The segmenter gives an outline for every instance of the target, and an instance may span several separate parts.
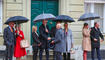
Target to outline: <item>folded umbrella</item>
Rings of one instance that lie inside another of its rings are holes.
[[[14,17],[10,17],[9,19],[6,19],[8,20],[4,23],[7,24],[10,22],[13,22],[17,24],[25,23],[26,22],[30,20],[25,17],[21,16],[12,16]]]
[[[100,16],[94,13],[86,13],[81,16],[80,17],[78,20],[79,21],[85,21],[90,20],[99,19],[100,17]]]

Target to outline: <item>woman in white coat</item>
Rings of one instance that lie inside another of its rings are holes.
[[[64,26],[64,33],[65,45],[64,49],[65,49],[63,53],[63,56],[64,60],[70,60],[70,52],[72,47],[73,49],[73,38],[71,29],[68,28],[68,23],[65,23]]]

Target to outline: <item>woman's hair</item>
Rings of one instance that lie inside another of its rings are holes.
[[[37,27],[38,26],[32,26],[32,32],[35,32]]]
[[[88,26],[88,23],[84,23],[83,29],[86,27],[84,26]]]
[[[21,27],[21,24],[17,24],[16,23],[15,28],[17,27]]]
[[[64,24],[65,27],[65,24],[69,24],[66,22]]]

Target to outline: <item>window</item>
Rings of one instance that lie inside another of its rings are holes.
[[[100,28],[103,33],[103,14],[104,10],[103,12],[104,4],[95,4],[95,8],[94,9],[95,11],[94,12],[100,16],[101,16],[101,19],[95,20],[95,22],[99,22],[100,24]]]
[[[2,0],[0,0],[0,33],[2,33]]]
[[[105,11],[104,5],[105,7],[105,3],[101,2],[103,3],[98,3],[99,1],[103,1],[101,0],[93,0],[97,2],[95,3],[96,2],[92,3],[90,3],[94,1],[92,0],[85,0],[85,12],[93,12],[99,15],[100,17],[101,15],[101,19],[94,20],[94,22],[99,22],[100,24],[100,29],[104,34],[105,32],[105,25],[104,27],[105,24],[104,22],[105,20],[104,14],[105,16],[104,12],[105,14],[104,10]],[[95,24],[94,23],[90,23],[93,21],[88,21],[89,25]],[[90,2],[87,2],[88,1]],[[105,1],[104,0],[104,2],[105,2]],[[92,26],[90,26],[90,27],[91,27]]]

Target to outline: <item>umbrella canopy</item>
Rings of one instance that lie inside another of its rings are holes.
[[[30,20],[25,17],[21,16],[12,16],[14,17],[10,17],[9,19],[6,19],[8,20],[4,23],[7,24],[10,22],[13,22],[17,24],[24,23]]]
[[[39,21],[52,19],[56,18],[54,15],[50,14],[45,13],[47,14],[42,14],[38,15],[35,19],[34,17],[34,22],[38,22]]]
[[[54,21],[65,22],[75,22],[74,19],[69,16],[65,15],[61,15],[57,16],[54,20]]]
[[[92,13],[86,13],[81,16],[80,17],[78,20],[79,21],[85,21],[90,20],[99,19],[101,17],[99,15]]]

